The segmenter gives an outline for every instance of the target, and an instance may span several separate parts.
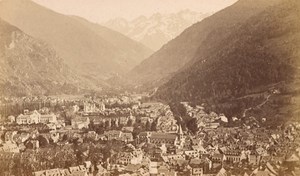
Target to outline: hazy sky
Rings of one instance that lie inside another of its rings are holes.
[[[33,0],[36,2],[53,10],[64,14],[75,15],[83,17],[95,22],[101,22],[106,21],[113,18],[122,17],[130,20],[137,17],[141,15],[149,16],[153,14],[158,12],[163,13],[168,13],[177,12],[181,10],[188,9],[195,11],[202,12],[215,12],[228,6],[232,4],[238,0]]]

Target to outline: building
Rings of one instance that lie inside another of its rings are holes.
[[[54,169],[50,169],[46,170],[33,172],[33,176],[71,176],[69,175],[76,176],[88,176],[88,172],[87,168],[83,165],[78,165],[80,166],[70,167],[67,169],[62,169],[58,168]]]
[[[138,143],[144,143],[145,142],[146,143],[150,141],[150,137],[152,133],[153,132],[141,132],[140,134],[139,132],[138,139]]]
[[[125,165],[132,164],[137,165],[142,163],[143,157],[143,152],[141,151],[134,151],[132,152],[122,152],[118,153],[117,159],[117,163],[120,164]]]
[[[13,115],[9,116],[8,117],[7,119],[9,123],[14,123],[16,120],[15,116],[11,116]]]
[[[90,123],[90,121],[89,117],[86,117],[78,116],[74,118],[71,120],[71,122],[72,128],[79,129],[88,128]]]
[[[105,111],[106,107],[105,109],[105,105],[102,101],[99,105],[99,110],[101,111]]]
[[[198,151],[194,150],[187,150],[183,152],[185,153],[184,154],[190,158],[198,158],[200,156]]]
[[[119,124],[122,125],[127,125],[128,121],[128,117],[120,117],[119,120]]]
[[[220,125],[220,123],[216,123],[218,122],[214,123],[209,123],[205,124],[205,128],[211,129],[215,129],[219,127]]]
[[[41,123],[45,124],[52,123],[57,123],[57,119],[56,115],[52,114],[41,114],[37,111],[35,110],[31,112],[30,112],[26,110],[25,109],[24,114],[20,114],[16,119],[16,123],[20,125],[23,124],[36,124]]]
[[[40,116],[39,124],[40,123],[46,124],[51,123],[57,123],[57,119],[56,115],[52,114],[44,114]]]
[[[40,120],[40,116],[41,116],[39,112],[35,110],[36,111],[30,112],[27,110],[26,111],[25,109],[24,114],[20,114],[16,119],[16,123],[20,125],[21,124],[38,124]]]
[[[150,162],[149,165],[149,172],[151,176],[153,175],[160,176],[175,176],[176,174],[175,172],[170,170],[164,163],[160,162]]]
[[[79,107],[78,105],[74,105],[73,107],[72,105],[72,109],[74,113],[78,112],[80,108]]]
[[[19,146],[18,148],[17,144],[11,142],[7,142],[3,144],[0,148],[0,153],[2,152],[15,153],[19,153],[20,151]]]
[[[158,145],[166,144],[167,145],[174,145],[176,144],[178,140],[178,136],[175,134],[165,133],[161,133],[155,132],[151,134],[150,139],[150,143],[152,143]]]
[[[106,136],[107,140],[117,140],[127,142],[131,142],[133,141],[133,137],[132,133],[128,132],[124,132],[116,130],[112,130],[108,131],[105,131],[104,134]]]
[[[241,161],[241,151],[235,150],[231,150],[224,152],[224,153],[226,157],[226,161],[232,163],[237,163]]]
[[[201,164],[191,164],[190,167],[191,172],[190,175],[193,176],[203,176],[203,168]]]
[[[85,113],[92,113],[97,111],[97,109],[95,103],[84,103],[84,109],[83,109]]]
[[[107,140],[119,140],[121,137],[122,132],[120,131],[115,130],[111,130],[109,131],[105,131],[104,134],[106,136]]]
[[[127,133],[122,132],[121,135],[120,140],[126,142],[133,142],[133,140],[134,142],[133,137],[132,133],[127,132]]]

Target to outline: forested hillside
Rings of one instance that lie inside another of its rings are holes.
[[[63,62],[54,50],[45,43],[26,34],[16,27],[11,25],[0,18],[0,94],[3,96],[46,95],[53,94],[61,94],[65,93],[70,94],[74,94],[78,93],[86,87],[97,89],[91,85],[83,78],[79,76],[66,65]]]
[[[240,27],[230,31],[213,31],[216,32],[230,32],[228,36],[215,41],[215,45],[205,51],[200,47],[195,55],[193,63],[189,64],[186,69],[178,73],[168,82],[157,90],[158,91],[154,97],[168,101],[195,101],[204,103],[211,109],[224,112],[230,115],[236,115],[243,116],[243,109],[250,108],[247,115],[256,114],[267,117],[280,116],[287,116],[294,117],[296,113],[300,113],[296,107],[299,103],[299,81],[300,55],[299,51],[300,43],[300,21],[299,2],[294,0],[286,0],[277,5],[269,7],[243,23]],[[211,33],[211,38],[214,39],[217,34]],[[247,0],[241,2],[247,3]]]
[[[176,74],[180,70],[187,67],[187,64],[191,65],[198,60],[205,60],[210,53],[215,54],[216,48],[220,45],[224,45],[223,41],[227,39],[235,31],[241,27],[247,20],[260,13],[269,7],[280,2],[282,0],[261,0],[257,1],[249,0],[240,0],[231,6],[224,9],[205,19],[200,22],[195,24],[188,28],[180,35],[168,43],[132,70],[129,75],[130,80],[133,80],[138,85],[149,88],[157,87],[166,82]],[[202,53],[199,55],[199,50]]]

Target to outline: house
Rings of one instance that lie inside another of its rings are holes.
[[[150,143],[152,143],[158,145],[166,144],[167,145],[174,145],[176,144],[178,140],[178,136],[175,134],[165,133],[161,133],[155,132],[151,134],[150,139]]]
[[[184,154],[190,158],[198,158],[199,156],[199,152],[195,150],[186,150],[188,151],[184,151]]]
[[[223,154],[218,153],[214,153],[212,156],[212,158],[211,158],[214,163],[222,163],[225,158]]]
[[[224,153],[225,155],[226,161],[232,163],[237,163],[241,161],[241,151],[237,150],[229,150]]]
[[[192,149],[198,151],[200,155],[207,154],[208,153],[205,148],[201,145],[200,146],[198,145],[194,145],[193,144]]]
[[[25,109],[24,114],[20,114],[16,119],[16,123],[20,125],[21,124],[38,124],[40,121],[39,122],[40,118],[40,113],[37,111],[36,110],[32,112],[29,112],[27,109],[26,111]]]
[[[13,138],[13,142],[17,143],[18,144],[24,143],[28,138],[29,140],[30,134],[29,133],[23,132],[24,133],[14,135]]]
[[[149,165],[149,170],[150,176],[152,174],[153,175],[157,175],[158,173],[158,162],[150,162]]]
[[[141,132],[138,136],[138,143],[150,142],[148,141],[150,141],[150,137],[152,133],[153,132]]]
[[[36,124],[41,123],[46,124],[53,123],[57,123],[57,119],[56,115],[52,114],[41,114],[37,111],[35,110],[31,112],[30,112],[26,110],[25,109],[24,114],[20,114],[16,119],[16,123],[20,125],[23,124]]]
[[[78,105],[74,105],[73,107],[72,105],[72,109],[73,113],[74,113],[78,112],[80,108],[79,107]]]
[[[149,117],[141,117],[140,120],[142,124],[147,125],[145,124],[149,121]]]
[[[190,169],[191,173],[190,171],[191,174],[189,175],[194,176],[203,176],[203,166],[200,164],[190,164],[189,167],[190,165]]]
[[[105,105],[102,101],[99,105],[99,110],[101,111],[105,111],[106,107],[105,109]]]
[[[150,174],[148,168],[140,168],[138,171],[141,176],[150,176]]]
[[[249,164],[258,165],[259,163],[259,157],[257,155],[251,154],[252,155],[248,155],[248,160]]]
[[[72,167],[69,167],[69,170],[72,176],[88,176],[86,168],[82,165],[78,166]]]
[[[133,158],[133,154],[130,152],[120,152],[119,154],[118,152],[117,161],[118,164],[127,165],[131,163],[131,159]]]
[[[106,136],[107,140],[119,140],[121,137],[122,132],[120,131],[115,130],[111,130],[109,131],[105,131],[104,134]]]
[[[227,175],[227,171],[222,167],[216,175],[217,176],[223,176]]]
[[[98,138],[98,134],[94,131],[90,131],[83,136],[86,138],[91,139],[95,141],[96,141],[100,138]]]
[[[55,132],[51,132],[50,135],[50,137],[54,143],[57,143],[59,141],[60,135],[60,134]]]
[[[123,132],[131,132],[132,133],[134,129],[134,127],[124,127],[120,130]]]
[[[207,123],[205,126],[205,128],[211,129],[215,129],[219,127],[220,125],[220,123],[216,123],[218,122],[214,123]]]
[[[9,142],[14,142],[14,136],[17,135],[18,132],[16,131],[7,131],[4,136],[4,141],[6,142],[11,141]]]
[[[84,103],[84,110],[83,108],[84,112],[85,113],[90,113],[98,111],[97,110],[95,103]]]
[[[150,162],[149,165],[149,171],[150,175],[165,176],[175,176],[176,174],[175,172],[170,170],[167,165],[166,165],[162,162]]]
[[[15,153],[19,153],[20,151],[18,146],[17,145],[17,144],[10,142],[6,142],[6,144],[5,142],[1,148],[0,146],[0,153],[2,152]]]
[[[135,150],[131,152],[122,152],[118,153],[117,159],[117,163],[119,164],[126,165],[131,164],[136,165],[141,164],[143,160],[143,156],[144,156],[142,151],[140,150]]]
[[[10,116],[9,115],[7,119],[9,123],[14,123],[16,121],[16,117],[11,115]]]
[[[295,154],[291,154],[293,155],[288,156],[285,161],[289,163],[295,163],[300,161],[299,157]]]
[[[119,124],[122,125],[127,125],[128,121],[128,117],[119,117]]]
[[[50,123],[57,123],[57,119],[56,115],[52,114],[44,114],[40,115],[40,118],[39,123],[47,124]]]
[[[133,137],[132,133],[125,133],[121,132],[120,140],[126,142],[133,142],[134,140],[133,141]]]
[[[32,172],[33,176],[72,176],[88,176],[88,172],[86,168],[82,165],[78,166],[72,167],[70,167],[67,169],[62,169],[58,168],[45,170],[41,171]]]
[[[129,164],[125,167],[125,171],[129,172],[130,173],[137,173],[141,166],[142,165]]]
[[[97,172],[96,176],[110,176],[110,173],[106,170],[108,169],[105,169],[102,165],[98,165],[96,166],[98,170],[98,174]]]
[[[90,121],[89,117],[86,117],[78,116],[76,117],[71,120],[71,124],[72,128],[76,129],[80,129],[87,128],[89,127]]]

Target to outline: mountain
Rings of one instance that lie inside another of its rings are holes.
[[[11,24],[19,28],[26,33],[47,43],[56,50],[59,56],[61,56],[66,64],[81,74],[92,79],[105,79],[116,74],[122,74],[126,72],[152,53],[152,51],[146,47],[119,33],[102,26],[71,16],[62,15],[41,6],[30,0],[2,0],[0,3],[0,17]]]
[[[28,95],[34,95],[66,93],[78,93],[82,89],[84,89],[85,80],[76,74],[64,64],[62,60],[53,49],[43,42],[26,34],[16,27],[9,24],[0,18],[0,95],[4,96],[7,95],[21,96]]]
[[[286,119],[291,118],[298,118],[300,110],[300,54],[299,50],[300,46],[300,2],[295,0],[265,0],[260,2],[249,0],[241,0],[234,5],[226,9],[218,15],[228,16],[228,20],[223,22],[225,24],[235,18],[233,10],[244,12],[242,16],[249,13],[244,7],[255,13],[251,17],[246,20],[242,20],[239,24],[234,23],[226,28],[209,28],[208,36],[196,51],[192,60],[183,69],[178,72],[169,81],[159,88],[155,95],[156,98],[168,101],[191,101],[204,103],[211,109],[220,112],[225,112],[230,115],[236,115],[242,117],[251,116],[268,118],[269,124],[279,124]],[[214,16],[208,20],[212,23],[219,23]],[[259,11],[256,9],[258,4],[261,9]]]
[[[118,60],[118,64],[124,66],[126,70],[129,70],[140,63],[141,61],[152,54],[153,52],[152,50],[137,42],[128,38],[128,37],[117,32],[115,32],[108,28],[95,23],[92,23],[82,18],[74,16],[74,18],[82,24],[87,27],[105,40],[108,41],[113,44],[116,49],[116,51],[120,51],[124,52],[120,57]]]
[[[250,2],[239,1],[231,6],[218,12],[211,16],[210,16],[186,29],[182,34],[169,42],[156,52],[133,69],[128,75],[131,80],[135,80],[137,85],[142,85],[148,87],[153,87],[158,86],[166,82],[178,71],[184,67],[193,60],[198,59],[195,55],[199,48],[204,52],[215,52],[214,48],[220,43],[217,41],[221,41],[229,36],[230,32],[240,27],[248,19],[261,12],[266,8],[280,0],[273,0],[270,2],[265,0],[261,1],[248,1]]]
[[[169,41],[179,35],[186,28],[210,15],[211,14],[206,14],[195,12],[188,10],[184,10],[177,13],[167,14],[163,14],[157,13],[153,15],[148,18],[144,16],[141,16],[131,21],[129,21],[123,18],[118,18],[110,20],[103,24],[103,25],[108,27],[121,33],[135,40],[140,42],[155,51],[156,51]]]

